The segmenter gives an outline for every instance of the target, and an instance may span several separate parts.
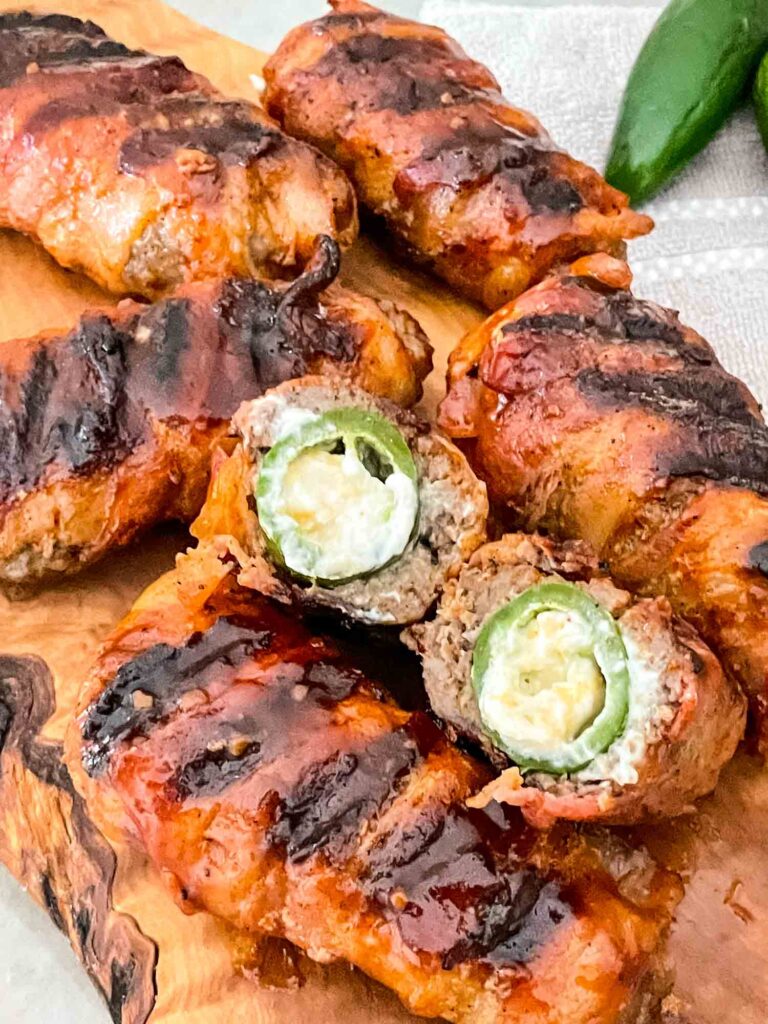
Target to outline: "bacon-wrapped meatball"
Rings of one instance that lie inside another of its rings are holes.
[[[721,768],[733,755],[744,729],[745,703],[735,680],[726,677],[715,657],[689,625],[673,615],[666,598],[634,599],[600,571],[586,544],[571,541],[558,546],[546,538],[517,534],[480,548],[444,592],[435,619],[410,629],[404,639],[422,655],[426,688],[434,710],[457,732],[476,740],[503,771],[473,803],[482,805],[492,800],[518,805],[533,824],[547,826],[557,817],[627,824],[691,811],[693,800],[713,790]]]
[[[539,1021],[555,1024],[617,1024],[649,1019],[659,997],[655,973],[660,943],[680,894],[678,880],[655,867],[646,855],[604,834],[588,837],[564,827],[543,834],[527,827],[515,807],[468,808],[465,800],[490,777],[486,769],[454,748],[424,714],[402,712],[340,652],[335,642],[312,632],[277,605],[236,585],[234,569],[205,549],[191,554],[146,592],[107,643],[84,690],[81,714],[70,734],[69,753],[76,782],[88,796],[89,809],[108,830],[127,828],[162,872],[185,910],[208,911],[242,931],[285,937],[322,962],[344,959],[393,989],[413,1012],[462,1024]]]
[[[199,510],[206,492],[212,451],[227,434],[231,417],[242,400],[260,395],[270,386],[310,371],[356,383],[405,406],[417,400],[430,365],[430,348],[422,332],[408,315],[331,283],[339,262],[335,242],[326,238],[318,243],[315,260],[304,275],[289,285],[237,278],[185,286],[172,297],[149,306],[126,300],[114,309],[86,313],[72,332],[49,334],[0,346],[0,583],[24,584],[53,572],[75,572],[154,523],[174,519],[189,521]]]
[[[0,225],[34,236],[62,266],[81,270],[111,292],[155,298],[184,282],[237,275],[293,277],[311,257],[315,236],[325,233],[343,244],[353,241],[357,228],[354,196],[344,173],[316,150],[283,134],[272,120],[253,104],[223,98],[204,77],[190,72],[177,57],[161,57],[132,50],[106,36],[96,24],[60,15],[22,14],[0,14]]]
[[[434,603],[443,584],[485,538],[487,493],[456,446],[415,416],[355,387],[309,377],[287,383],[242,406],[233,421],[244,440],[232,456],[214,471],[209,496],[191,531],[202,541],[220,538],[235,550],[242,565],[241,582],[283,600],[332,609],[348,618],[370,624],[393,625],[418,621]]]
[[[624,239],[648,233],[653,221],[628,209],[627,199],[590,168],[558,149],[536,118],[505,101],[490,70],[470,59],[442,30],[390,15],[358,0],[330,0],[334,12],[292,30],[265,67],[267,109],[293,135],[314,143],[348,171],[363,205],[379,216],[410,258],[431,269],[464,294],[494,309],[542,277],[553,265],[597,250],[622,254]]]
[[[466,339],[452,357],[449,392],[439,417],[449,435],[464,438],[474,466],[514,525],[587,540],[622,585],[644,594],[667,596],[676,613],[690,620],[746,690],[763,750],[768,749],[768,560],[768,432],[756,401],[745,386],[723,370],[709,344],[671,311],[634,297],[629,290],[631,275],[625,264],[602,255],[583,259],[499,311]]]

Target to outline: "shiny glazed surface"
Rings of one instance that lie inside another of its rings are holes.
[[[747,691],[760,745],[765,749],[768,702],[768,634],[765,629],[768,587],[768,432],[756,401],[744,385],[723,370],[709,344],[671,311],[634,297],[628,289],[632,278],[626,265],[605,255],[583,259],[502,309],[464,339],[452,356],[448,394],[440,413],[441,423],[451,436],[464,438],[475,466],[510,519],[527,529],[541,528],[589,541],[619,582],[643,594],[668,596],[676,612],[690,620]]]
[[[433,270],[462,293],[494,309],[542,277],[552,265],[597,250],[622,253],[624,239],[649,232],[651,219],[629,210],[625,195],[607,185],[597,172],[559,150],[536,119],[505,100],[491,71],[473,60],[442,30],[390,15],[357,0],[334,0],[332,13],[294,29],[265,66],[267,110],[292,134],[318,146],[347,170],[363,205],[382,220],[409,258]]]
[[[72,762],[94,812],[112,828],[127,828],[148,851],[187,910],[207,909],[240,929],[286,937],[320,961],[344,958],[394,989],[414,1012],[475,1024],[505,1021],[598,1022],[632,1020],[638,1007],[654,1005],[654,955],[679,893],[677,880],[606,834],[587,839],[566,828],[545,834],[526,827],[517,809],[473,811],[464,805],[464,798],[488,777],[484,768],[452,747],[423,712],[401,712],[343,655],[334,641],[316,634],[265,599],[239,590],[228,567],[205,546],[146,591],[106,645],[84,692],[77,727],[70,736]]]
[[[0,15],[0,224],[33,236],[61,265],[82,271],[111,292],[156,298],[184,282],[236,275],[294,276],[311,257],[315,236],[326,233],[346,245],[354,239],[357,227],[354,197],[346,178],[330,161],[302,143],[287,137],[255,104],[223,98],[205,78],[188,70],[178,57],[160,57],[126,47],[106,35],[96,24],[61,15],[21,13]]]

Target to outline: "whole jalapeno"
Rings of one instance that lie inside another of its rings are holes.
[[[606,180],[629,195],[632,202],[638,205],[656,193],[710,141],[744,96],[757,62],[768,45],[768,0],[672,0],[659,18],[635,62],[626,87],[606,169]]]

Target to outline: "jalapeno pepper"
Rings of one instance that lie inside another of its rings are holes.
[[[418,518],[418,473],[410,450],[400,431],[380,413],[353,408],[340,408],[315,417],[279,439],[266,454],[260,468],[256,490],[257,511],[269,552],[274,560],[297,578],[331,587],[379,571],[402,555],[413,536]]]
[[[580,588],[567,582],[548,582],[532,586],[486,619],[475,645],[472,664],[472,680],[483,724],[491,740],[521,768],[560,774],[576,771],[593,761],[622,732],[628,709],[630,679],[627,653],[615,618]]]
[[[768,150],[768,52],[761,62],[754,84],[753,96],[758,124],[766,150]]]
[[[606,171],[606,180],[629,195],[633,203],[640,203],[654,194],[711,140],[743,97],[756,63],[768,45],[768,0],[672,0],[660,17],[640,52],[626,87]]]

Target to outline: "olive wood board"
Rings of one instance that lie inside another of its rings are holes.
[[[162,529],[72,581],[54,585],[23,601],[0,600],[0,860],[46,909],[54,924],[64,932],[106,1001],[105,1018],[124,1024],[395,1024],[416,1021],[389,992],[344,965],[320,966],[276,942],[258,943],[232,933],[208,914],[185,916],[168,895],[158,874],[135,849],[105,840],[89,820],[86,806],[73,791],[59,748],[82,680],[97,646],[143,588],[168,567],[187,541],[183,528]],[[642,831],[640,837],[661,861],[682,872],[688,887],[668,944],[676,975],[675,992],[691,1024],[766,1024],[768,1007],[768,772],[742,753],[725,771],[716,795],[701,802],[697,815]],[[55,10],[93,20],[127,45],[178,55],[227,94],[255,99],[264,55],[199,26],[157,0],[33,0],[7,9]],[[27,239],[0,231],[0,342],[73,323],[83,308],[110,301],[94,284],[60,269]],[[431,412],[439,398],[447,353],[481,314],[434,281],[396,265],[367,238],[344,257],[344,281],[373,295],[398,300],[420,320],[435,347],[436,369],[426,388],[425,408]]]

